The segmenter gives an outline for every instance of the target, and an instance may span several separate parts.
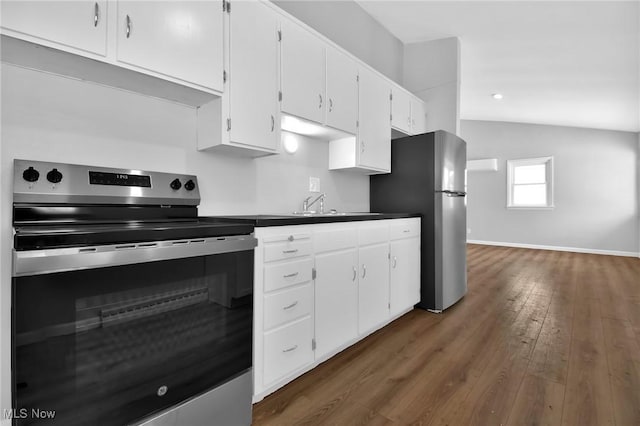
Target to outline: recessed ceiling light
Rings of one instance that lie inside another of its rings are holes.
[[[503,95],[499,93],[495,93],[493,94],[492,95],[493,99],[499,100],[503,99]]]

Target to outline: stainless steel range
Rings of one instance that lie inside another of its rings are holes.
[[[49,413],[47,424],[76,425],[116,425],[150,423],[168,425],[238,425],[251,423],[251,397],[253,250],[256,244],[250,224],[212,223],[198,218],[199,190],[196,176],[15,160],[13,213],[14,237],[12,293],[12,348],[13,422],[20,425],[38,423],[41,415]]]

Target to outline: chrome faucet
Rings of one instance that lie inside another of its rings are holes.
[[[314,204],[319,201],[320,203],[320,208],[319,213],[323,214],[324,212],[324,200],[327,194],[323,193],[313,200],[314,201],[309,202],[309,200],[313,197],[311,196],[307,197],[303,202],[303,212],[309,212],[309,208]]]

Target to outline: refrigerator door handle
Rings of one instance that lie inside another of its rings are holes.
[[[441,193],[445,194],[449,197],[462,197],[466,196],[466,192],[462,191],[441,190],[439,190],[435,192],[437,193]]]

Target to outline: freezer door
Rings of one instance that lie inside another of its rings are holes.
[[[455,135],[442,131],[438,131],[435,135],[435,154],[434,163],[436,172],[435,175],[435,189],[461,191],[466,191],[466,142]]]
[[[467,291],[466,248],[466,197],[460,193],[436,193],[436,278],[436,310],[443,310],[451,306],[465,295]]]

